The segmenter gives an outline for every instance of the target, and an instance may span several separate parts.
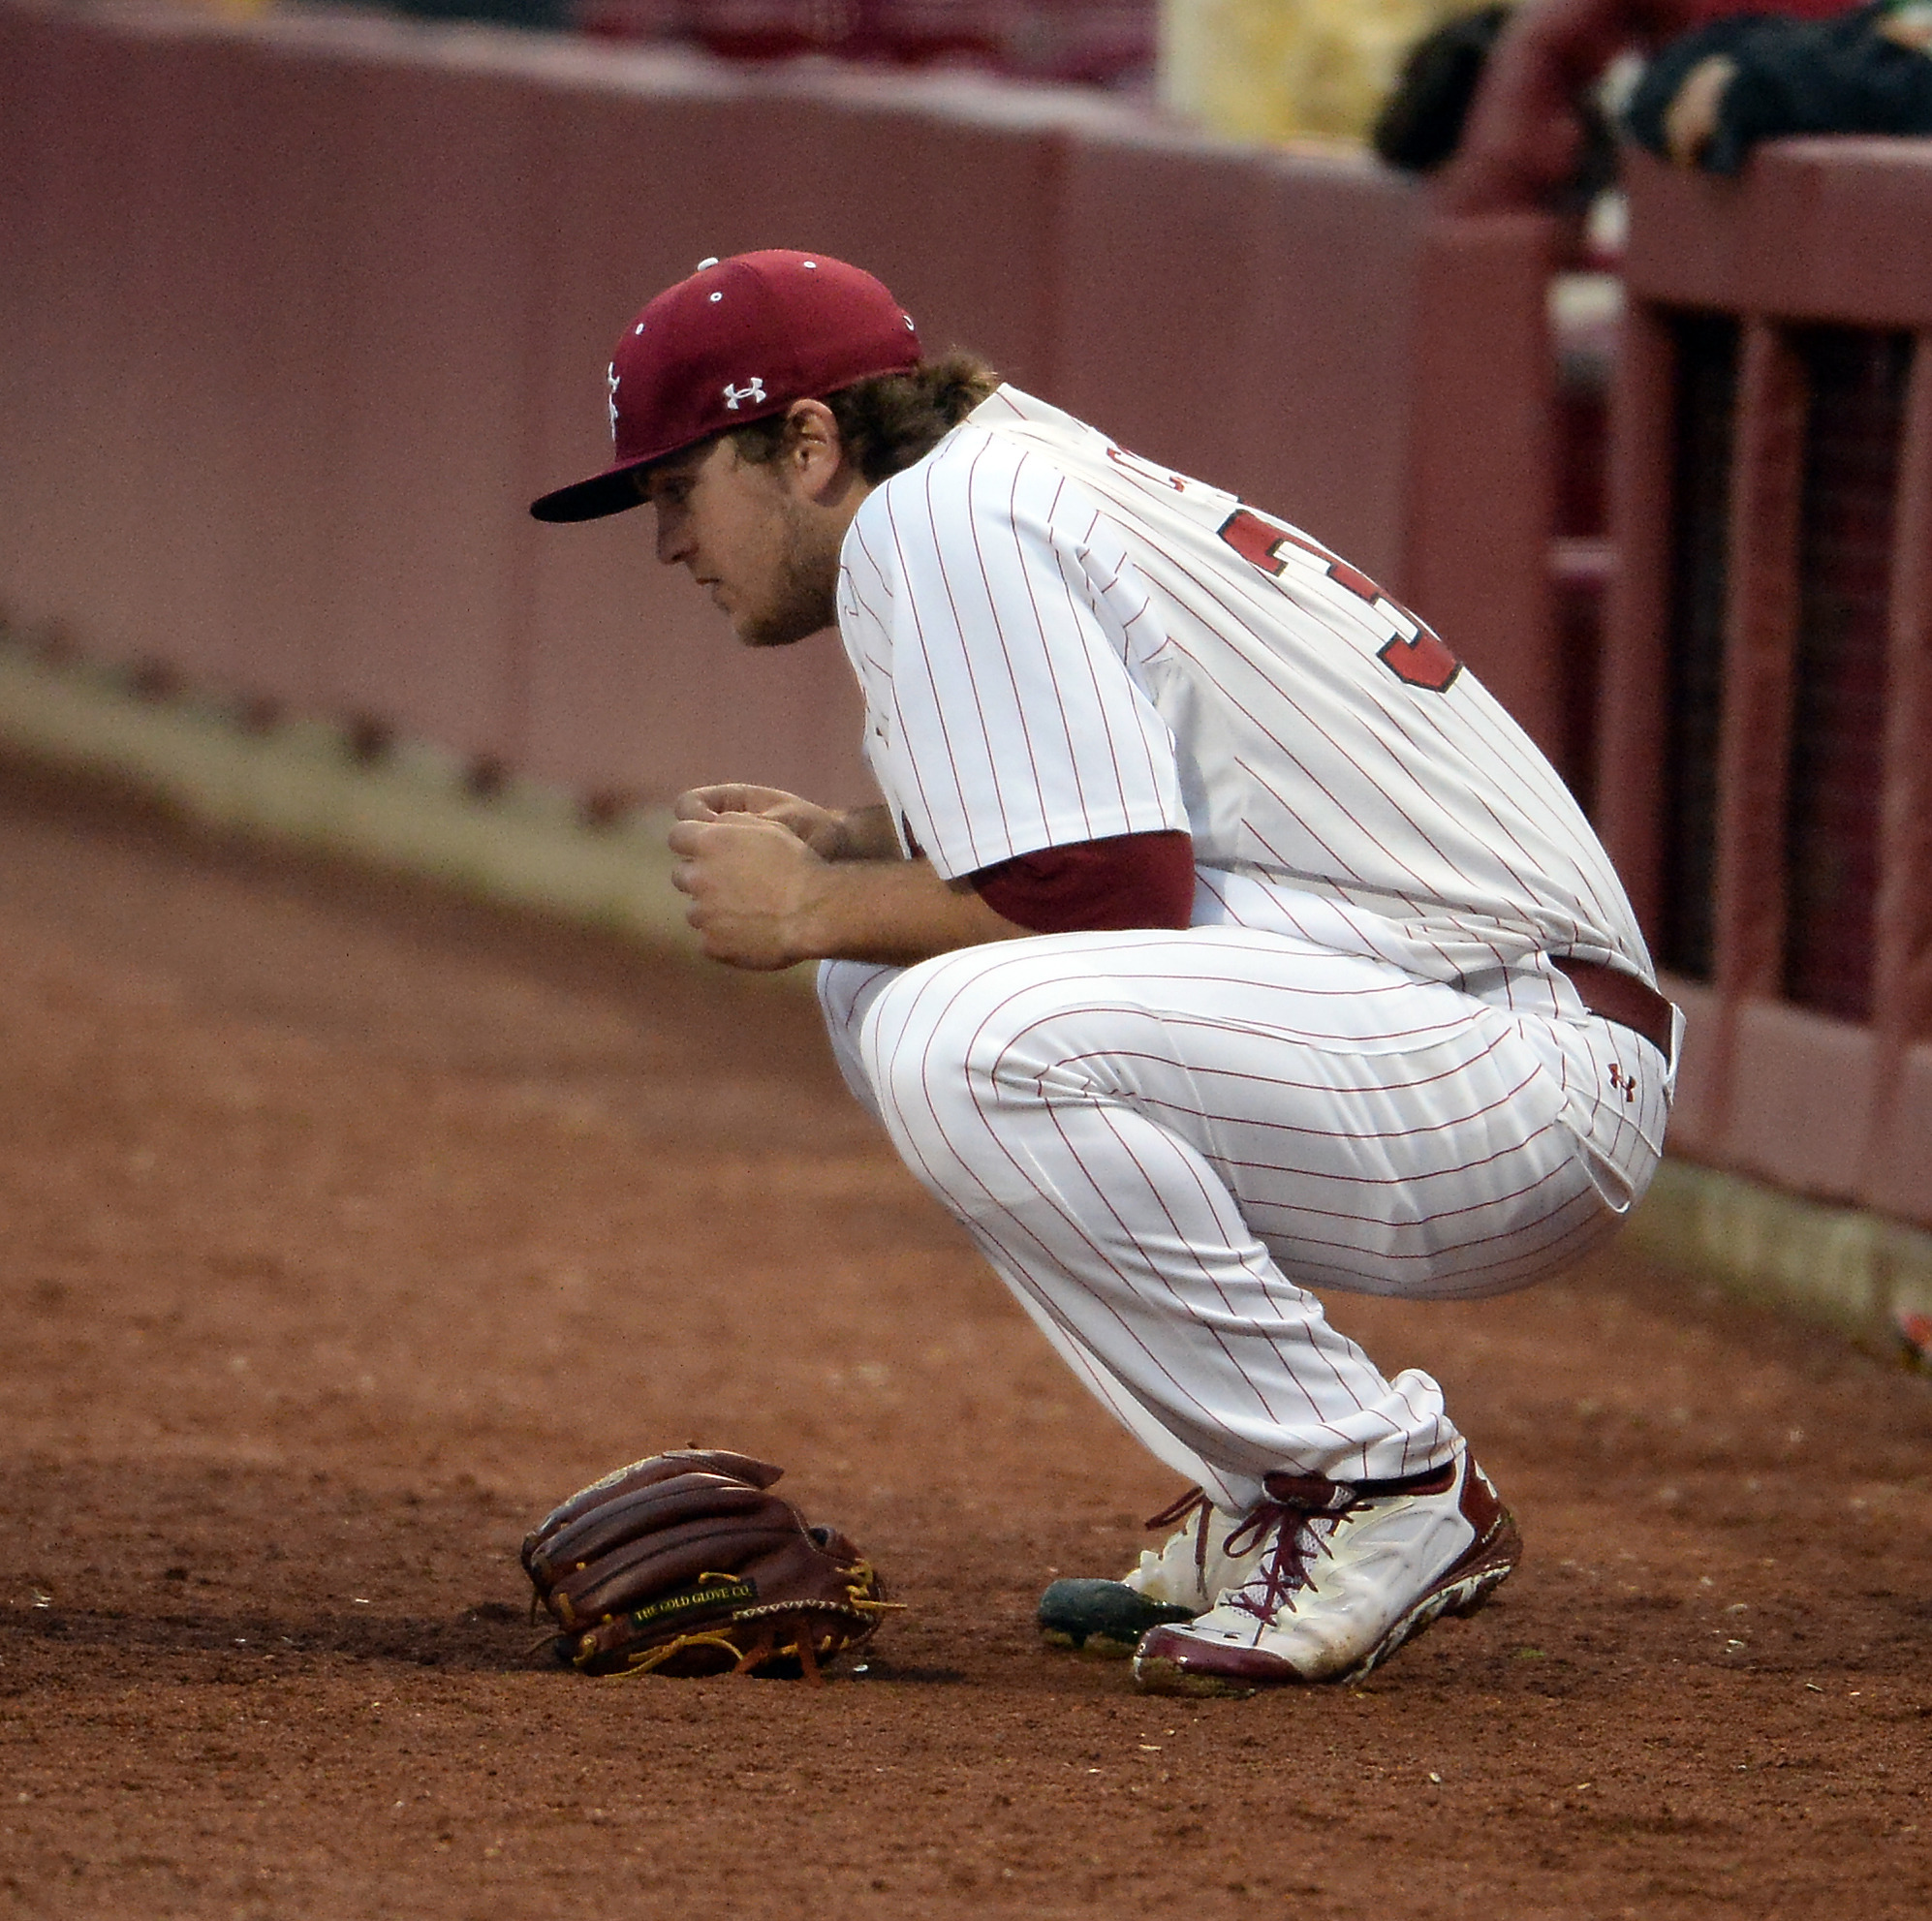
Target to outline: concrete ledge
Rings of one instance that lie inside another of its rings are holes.
[[[1739,1294],[1828,1324],[1864,1347],[1898,1351],[1905,1317],[1932,1315],[1932,1233],[1872,1213],[1824,1205],[1723,1171],[1667,1159],[1625,1232],[1626,1242],[1663,1262],[1709,1277]]]
[[[607,826],[590,824],[575,795],[512,778],[484,791],[459,758],[418,742],[359,755],[347,729],[305,719],[254,728],[233,708],[199,697],[145,695],[126,671],[49,660],[0,636],[0,746],[71,769],[131,781],[198,822],[422,877],[483,898],[612,928],[656,944],[697,952],[670,877],[666,809],[636,809]]]
[[[610,928],[657,945],[697,953],[670,878],[665,810],[639,810],[608,826],[590,824],[574,795],[513,779],[484,793],[457,757],[419,743],[359,757],[347,730],[309,720],[251,728],[235,711],[203,697],[144,695],[128,672],[56,661],[0,635],[0,746],[69,768],[134,782],[196,821],[431,880],[478,897]],[[1932,1234],[1872,1214],[1825,1206],[1721,1171],[1669,1160],[1626,1231],[1629,1244],[1666,1264],[1708,1276],[1737,1293],[1815,1318],[1868,1347],[1895,1348],[1900,1317],[1932,1314]],[[808,987],[812,970],[799,967],[779,977]]]

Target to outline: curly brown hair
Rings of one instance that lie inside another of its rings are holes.
[[[916,463],[1001,385],[1001,377],[974,355],[955,351],[909,371],[874,376],[822,397],[833,415],[844,449],[867,482],[875,484]],[[782,414],[733,429],[727,434],[745,462],[766,465],[777,457],[793,436],[789,417]]]

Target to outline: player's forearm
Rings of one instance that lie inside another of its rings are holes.
[[[667,837],[674,857],[671,883],[691,901],[686,916],[708,956],[731,965],[760,971],[782,969],[807,959],[846,958],[907,965],[956,948],[1023,936],[1030,930],[1004,919],[966,883],[948,883],[922,859],[829,859],[783,822],[760,813],[707,809],[710,819],[681,819]]]
[[[800,958],[839,958],[903,966],[963,947],[1028,936],[1031,931],[999,915],[966,882],[948,883],[924,859],[845,859],[826,863],[809,901],[802,905],[792,934]]]

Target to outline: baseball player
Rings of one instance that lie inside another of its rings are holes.
[[[1433,631],[1313,538],[1218,488],[1142,458],[961,356],[927,361],[911,320],[876,279],[826,256],[772,251],[709,262],[643,308],[609,368],[613,463],[534,504],[539,518],[574,521],[650,503],[661,562],[689,569],[748,645],[787,645],[835,623],[865,698],[865,750],[884,803],[845,813],[756,785],[701,787],[676,801],[674,879],[708,955],[749,970],[812,961],[838,1064],[918,1178],[957,1218],[1078,1379],[1194,1490],[1164,1518],[1177,1532],[1121,1581],[1055,1583],[1042,1624],[1060,1639],[1129,1645],[1143,1689],[1200,1693],[1360,1676],[1442,1613],[1480,1606],[1515,1563],[1517,1531],[1423,1372],[1386,1374],[1324,1317],[1321,1290],[1459,1298],[1527,1285],[1593,1248],[1644,1191],[1661,1152],[1678,1034],[1615,874],[1561,780]]]

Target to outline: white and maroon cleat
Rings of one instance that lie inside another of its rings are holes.
[[[1358,1680],[1442,1614],[1473,1614],[1511,1572],[1521,1552],[1517,1529],[1490,1483],[1461,1442],[1443,1468],[1397,1481],[1347,1484],[1276,1472],[1264,1481],[1270,1497],[1225,1544],[1231,1558],[1244,1558],[1252,1539],[1266,1546],[1244,1581],[1222,1592],[1212,1607],[1191,1623],[1155,1626],[1140,1639],[1134,1658],[1134,1678],[1144,1691],[1169,1694],[1243,1694],[1270,1685]]]

